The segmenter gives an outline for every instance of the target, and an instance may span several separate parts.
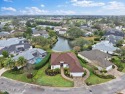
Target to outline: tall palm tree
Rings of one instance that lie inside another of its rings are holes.
[[[23,57],[22,56],[18,58],[17,62],[19,66],[25,66],[27,62],[27,60]]]

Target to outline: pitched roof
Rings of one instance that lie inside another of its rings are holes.
[[[0,47],[8,47],[12,45],[18,44],[22,41],[27,40],[24,38],[10,38],[6,40],[0,40]]]
[[[124,33],[123,32],[116,29],[112,29],[108,30],[105,34],[105,36],[110,35],[119,36],[124,37]]]
[[[114,65],[109,61],[106,59],[110,57],[111,57],[111,56],[105,53],[98,50],[90,50],[92,51],[87,51],[79,52],[79,54],[87,58],[97,65],[102,67],[105,68],[111,65]]]
[[[37,52],[41,54],[45,53],[47,51],[41,50],[43,49],[34,48],[32,49],[28,49],[30,50],[25,51],[14,57],[12,58],[15,60],[16,60],[21,56],[22,56],[27,60],[29,60],[35,58],[35,56],[33,56],[33,53]]]
[[[69,65],[70,72],[83,72],[83,69],[80,64],[79,61],[75,55],[75,54],[68,52],[70,53],[52,53],[51,58],[51,65],[60,65],[60,61],[64,61],[64,63]]]
[[[116,50],[117,49],[119,48],[113,46],[113,44],[108,41],[102,41],[92,46],[94,50],[95,49],[102,50],[108,52],[112,52]]]

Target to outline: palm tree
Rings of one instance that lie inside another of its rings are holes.
[[[12,68],[11,69],[15,66],[15,61],[10,58],[4,61],[4,66],[8,68]]]
[[[18,63],[18,65],[25,66],[27,62],[27,61],[24,57],[20,56],[22,57],[19,57],[17,61]]]

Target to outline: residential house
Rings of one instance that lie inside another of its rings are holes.
[[[123,40],[124,36],[124,33],[122,31],[115,29],[110,29],[107,31],[106,32],[104,36],[107,38],[105,39],[111,42],[111,43],[116,44],[119,40]]]
[[[89,63],[90,63],[98,68],[99,70],[103,70],[104,69],[108,71],[112,69],[113,64],[109,61],[109,57],[110,58],[112,57],[110,55],[98,50],[90,50],[92,51],[87,51],[79,52],[78,55],[80,57],[87,61]]]
[[[66,53],[52,53],[51,56],[51,64],[50,62],[51,66],[51,69],[61,68],[61,67],[65,68],[69,68],[70,74],[70,75],[75,76],[82,76],[84,73],[84,71],[82,67],[79,62],[79,61],[76,56],[76,55],[70,52]]]
[[[63,28],[59,30],[58,33],[61,34],[66,34],[67,30],[67,28]]]
[[[41,36],[45,38],[48,38],[49,36],[48,32],[45,30],[43,30],[39,31],[35,30],[32,35],[33,36]]]
[[[2,31],[1,33],[0,31],[0,38],[5,38],[9,36],[10,34],[11,33],[7,32]]]
[[[13,57],[14,60],[18,60],[19,57],[24,57],[27,61],[27,62],[31,64],[35,64],[41,62],[43,58],[47,55],[47,52],[41,49],[37,48],[34,48],[30,49],[21,53],[20,52],[17,56]]]
[[[115,47],[114,46],[111,42],[107,41],[102,41],[92,46],[92,49],[95,50],[96,49],[101,51],[105,53],[113,54],[114,52],[115,51],[119,48]]]
[[[1,40],[0,41],[0,56],[2,53],[2,51],[6,50],[7,51],[11,54],[14,54],[15,55],[21,52],[29,49],[29,48],[33,48],[32,47],[25,38],[8,38],[10,39],[5,40],[7,39]]]

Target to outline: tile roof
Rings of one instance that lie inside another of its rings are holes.
[[[79,62],[79,61],[75,55],[75,54],[68,52],[70,53],[52,53],[51,58],[51,65],[60,65],[60,62],[63,61],[64,61],[64,63],[69,65],[70,72],[83,72],[84,71],[82,67]]]

